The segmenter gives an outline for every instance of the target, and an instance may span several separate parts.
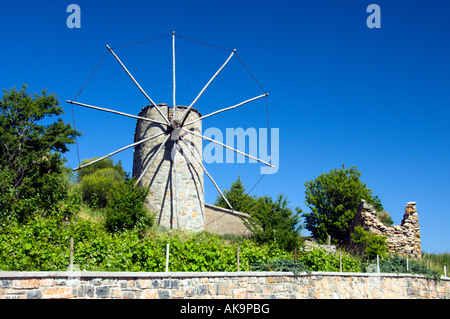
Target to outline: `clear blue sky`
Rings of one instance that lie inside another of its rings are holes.
[[[27,83],[31,92],[46,88],[57,95],[66,112],[63,119],[72,123],[71,107],[63,101],[74,98],[106,51],[105,44],[115,47],[168,34],[174,30],[180,35],[231,49],[237,48],[240,57],[269,94],[269,126],[280,129],[280,165],[277,174],[265,176],[252,194],[277,196],[278,192],[287,195],[292,205],[308,210],[304,202],[304,182],[340,166],[357,166],[362,173],[362,179],[379,197],[396,224],[400,224],[406,202],[416,201],[421,225],[422,250],[434,252],[450,251],[449,170],[450,42],[450,1],[326,1],[322,0],[300,1],[80,1],[2,1],[0,13],[0,87],[7,89]],[[171,103],[171,39],[163,39],[115,51],[156,103]],[[148,103],[109,53],[77,101],[116,109],[136,114]],[[79,140],[80,158],[100,156],[133,142],[134,120],[75,107],[76,127],[84,133]],[[188,105],[230,53],[177,38],[177,102]],[[195,105],[204,114],[263,93],[235,58]],[[204,121],[203,128],[266,127],[265,102],[261,100],[243,108]],[[212,164],[207,166],[221,188],[226,188],[240,175],[249,190],[258,180],[260,164]],[[68,29],[66,6],[76,2],[81,8],[81,29]],[[372,2],[381,7],[381,29],[368,29],[366,8]],[[132,170],[132,149],[114,158],[122,161],[126,170]],[[206,201],[212,204],[217,195],[213,185],[206,182]],[[78,165],[76,150],[74,146],[66,156],[71,167]]]

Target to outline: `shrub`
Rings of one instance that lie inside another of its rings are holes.
[[[78,187],[80,192],[82,196],[83,201],[93,208],[105,208],[108,204],[108,200],[111,194],[115,188],[119,187],[119,183],[124,181],[124,179],[116,169],[110,168],[105,168],[88,175],[85,175],[81,181]]]
[[[327,253],[324,249],[314,249],[307,252],[300,253],[298,260],[304,264],[310,271],[327,271],[336,272],[340,270],[340,265],[339,256],[332,254]],[[344,252],[341,256],[342,264],[342,270],[345,272],[357,272],[361,271],[360,264],[359,260],[354,258]]]
[[[289,203],[285,195],[279,194],[275,200],[271,197],[267,196],[258,197],[248,195],[243,184],[239,176],[236,181],[232,183],[230,190],[224,190],[224,195],[235,210],[249,214],[252,218],[244,221],[245,226],[251,231],[253,240],[260,244],[270,244],[275,243],[281,248],[288,250],[292,250],[299,246],[299,238],[302,227],[300,220],[301,209],[299,207],[295,208],[295,213],[288,205]],[[223,197],[219,195],[216,200],[215,205],[220,207],[229,208]]]
[[[379,259],[380,273],[404,273],[421,274],[425,275],[429,279],[433,278],[440,281],[440,275],[438,272],[428,269],[426,266],[419,262],[411,259],[409,261],[404,257],[396,255],[394,256],[390,256],[383,258]],[[376,257],[364,263],[362,267],[364,271],[369,271],[369,266],[377,264]],[[408,268],[407,263],[410,263]]]
[[[78,182],[80,182],[84,177],[92,174],[100,170],[102,170],[108,168],[114,169],[116,171],[124,178],[128,178],[128,174],[123,170],[122,164],[120,160],[115,165],[112,158],[107,158],[83,168],[78,171],[77,178]],[[98,158],[94,158],[90,159],[85,159],[81,161],[81,165],[83,165],[93,161],[97,159]]]
[[[389,250],[386,244],[387,237],[383,236],[380,236],[364,230],[361,226],[356,226],[353,233],[351,235],[352,240],[356,245],[356,249],[365,257],[369,259],[373,259],[378,255],[382,257],[386,257]]]
[[[266,262],[264,261],[256,262],[251,265],[251,270],[256,271],[288,271],[292,272],[296,274],[303,272],[310,272],[304,264],[300,262],[296,262],[290,259],[286,259],[280,258],[282,259],[278,259],[270,260]]]
[[[385,226],[391,227],[394,223],[388,212],[384,211],[377,212],[377,216],[376,216],[378,220],[382,222]]]
[[[142,230],[153,225],[153,217],[149,214],[144,206],[144,202],[147,194],[146,190],[138,187],[134,187],[133,181],[129,180],[120,183],[116,183],[113,188],[109,192],[108,206],[106,210],[106,227],[109,232],[122,231],[126,229],[130,229],[136,227],[141,230]]]

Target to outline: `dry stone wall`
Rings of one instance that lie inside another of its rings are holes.
[[[190,298],[212,299],[216,298],[227,299],[336,299],[392,299],[439,299],[450,298],[450,278],[443,278],[439,281],[431,280],[422,276],[407,274],[382,274],[315,272],[296,275],[288,272],[243,272],[173,273],[80,272],[0,272],[0,299],[99,299],[103,298],[114,299],[177,299]]]
[[[417,210],[416,207],[416,202],[408,202],[405,207],[405,213],[402,221],[400,225],[395,225],[391,227],[385,225],[377,219],[377,213],[372,206],[368,204],[365,200],[361,200],[356,216],[351,227],[361,226],[366,230],[378,235],[386,236],[387,238],[386,243],[389,248],[391,253],[397,254],[404,257],[408,257],[417,259],[421,259],[421,249],[420,228]]]

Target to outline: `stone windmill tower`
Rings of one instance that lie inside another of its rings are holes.
[[[212,177],[204,167],[202,157],[202,140],[204,139],[272,167],[271,164],[233,148],[220,142],[202,135],[202,120],[219,113],[231,110],[258,99],[269,96],[267,92],[232,106],[227,107],[202,116],[193,106],[212,82],[235,54],[236,50],[223,49],[231,52],[227,59],[206,84],[189,106],[180,106],[176,104],[175,39],[175,31],[172,35],[173,85],[173,99],[171,107],[164,103],[156,104],[138,83],[113,50],[107,45],[108,49],[140,91],[148,100],[150,104],[142,109],[137,116],[101,107],[86,104],[70,100],[65,101],[68,103],[137,119],[134,142],[113,152],[74,169],[77,170],[86,167],[134,146],[133,175],[136,184],[149,190],[146,200],[146,206],[151,210],[157,213],[156,220],[161,227],[168,228],[187,229],[199,231],[204,229],[205,225],[204,208],[204,172],[209,177],[232,211],[233,209]]]
[[[204,190],[202,162],[202,139],[182,131],[177,127],[166,127],[157,123],[138,120],[135,133],[135,142],[163,133],[150,141],[136,146],[134,151],[133,174],[140,186],[148,188],[149,192],[145,204],[151,211],[158,212],[156,216],[160,227],[199,230],[203,230],[205,225],[204,208]],[[170,108],[165,104],[157,104],[156,106],[150,105],[142,109],[139,116],[162,120],[157,108],[173,123],[178,123],[174,119],[179,118],[188,107],[180,106]],[[192,109],[186,118],[186,122],[198,121],[184,127],[201,135],[201,115],[197,110]]]

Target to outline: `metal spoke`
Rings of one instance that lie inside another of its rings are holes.
[[[137,116],[122,112],[109,109],[90,105],[74,101],[66,100],[67,103],[69,103],[81,106],[98,110],[112,113],[124,116],[142,120],[156,123],[164,125],[168,124],[157,120],[156,120],[144,117]]]
[[[236,108],[253,101],[261,98],[264,97],[268,96],[268,93],[261,95],[247,100],[238,104],[210,113],[187,123],[185,123],[185,126],[191,125],[192,124],[203,119],[217,114],[222,112],[230,110]]]
[[[213,183],[216,188],[219,192],[225,201],[232,211],[234,211],[233,207],[231,205],[226,198],[220,189],[217,184],[209,173],[204,166],[200,160],[198,159],[197,158],[194,153],[190,147],[188,147],[191,153],[194,158],[202,168],[205,173],[206,173]],[[186,160],[188,161],[187,157]],[[184,154],[183,155],[186,157]]]
[[[209,138],[202,135],[186,129],[184,128],[182,128],[183,130],[192,134],[222,146],[240,154],[250,158],[258,161],[273,168],[276,167],[260,159],[253,156],[247,154],[231,147],[225,144],[219,142],[215,140]]]
[[[206,89],[217,76],[230,60],[236,51],[236,49],[234,49],[228,58],[225,62],[214,75],[208,82],[200,92],[194,100],[189,106],[183,114],[180,119],[181,122],[183,122],[187,116],[190,111],[190,110],[204,92]]]
[[[77,171],[78,170],[89,166],[100,161],[109,157],[125,150],[129,148],[143,143],[159,136],[165,133],[166,132],[161,132],[152,136],[139,141],[129,145],[122,148],[97,159],[86,164],[85,164],[73,169],[73,171]]]
[[[166,124],[170,124],[169,120],[166,117],[162,112],[157,106],[155,103],[148,95],[139,84],[124,65],[119,58],[107,44],[106,46],[108,49],[113,55],[122,67],[132,80],[139,89],[151,103],[156,109],[160,114],[162,117],[166,122]]]
[[[146,166],[137,180],[136,179],[135,185],[137,185],[143,177],[147,170],[153,162],[159,153],[166,143],[170,137],[172,135],[168,134],[167,136],[161,144],[160,146],[151,159]]]

